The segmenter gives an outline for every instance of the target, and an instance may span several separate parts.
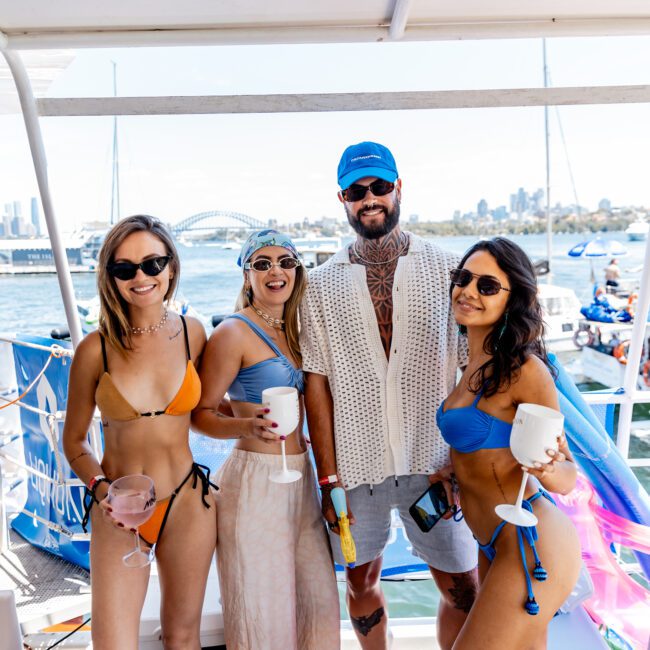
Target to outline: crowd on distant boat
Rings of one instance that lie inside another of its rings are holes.
[[[148,565],[155,556],[161,589],[161,637],[165,649],[199,649],[201,612],[215,546],[228,650],[334,650],[340,647],[340,608],[333,562],[345,567],[347,611],[362,649],[388,648],[388,611],[380,583],[383,553],[389,540],[392,510],[397,509],[415,555],[427,564],[441,594],[436,635],[442,650],[546,648],[547,625],[571,593],[581,568],[579,539],[571,521],[555,504],[549,492],[567,494],[576,484],[576,468],[560,426],[542,452],[523,468],[510,450],[519,404],[533,404],[528,417],[551,421],[559,408],[553,368],[546,354],[534,267],[522,249],[504,237],[481,241],[459,257],[399,227],[403,187],[393,154],[382,144],[363,141],[344,150],[337,169],[339,199],[357,239],[308,275],[291,238],[272,229],[252,233],[241,248],[242,287],[233,314],[220,323],[207,340],[202,323],[169,310],[181,272],[179,257],[168,231],[156,218],[137,214],[118,222],[105,237],[98,259],[99,327],[77,346],[70,376],[63,449],[73,471],[88,486],[86,521],[91,524],[92,633],[94,650],[137,648],[140,617],[149,581]],[[236,440],[230,456],[216,472],[194,461],[189,442],[190,426],[208,437]],[[100,464],[86,437],[96,407],[101,413],[105,450]],[[506,504],[517,511],[507,523],[495,512]]]

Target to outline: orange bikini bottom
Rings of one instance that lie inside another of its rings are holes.
[[[210,468],[193,462],[190,471],[177,488],[167,497],[158,501],[151,517],[143,524],[139,526],[138,530],[140,538],[151,547],[158,543],[161,537],[174,500],[189,479],[193,477],[192,489],[196,489],[198,482],[201,481],[201,496],[203,504],[206,508],[210,508],[210,504],[206,500],[210,486],[218,490],[217,486],[209,481]],[[91,509],[95,501],[91,492],[87,488],[85,498],[85,508],[82,528],[86,533]]]

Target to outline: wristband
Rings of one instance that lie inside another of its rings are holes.
[[[321,478],[319,478],[318,483],[321,486],[332,484],[338,482],[338,477],[336,474],[334,474]]]
[[[87,489],[92,497],[93,501],[98,502],[95,496],[95,492],[97,487],[100,483],[105,482],[110,484],[111,482],[106,476],[102,475],[97,475],[92,477],[88,485]]]

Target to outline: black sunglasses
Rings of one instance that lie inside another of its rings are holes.
[[[341,191],[341,195],[346,202],[355,202],[364,199],[368,190],[370,190],[374,196],[383,196],[392,192],[395,187],[395,183],[389,182],[382,179],[377,179],[367,186],[356,184],[352,184],[346,189]]]
[[[281,259],[276,263],[271,262],[271,260],[264,258],[259,258],[253,261],[244,264],[244,269],[248,270],[252,269],[259,272],[268,272],[273,266],[277,266],[284,270],[288,270],[293,269],[301,265],[301,261],[293,257],[286,257]]]
[[[132,280],[136,275],[139,268],[148,276],[156,276],[162,272],[167,266],[172,257],[168,255],[166,256],[160,256],[147,259],[138,264],[130,262],[115,262],[107,265],[107,271],[111,276],[123,281]]]
[[[503,287],[499,281],[495,277],[487,275],[478,275],[473,273],[466,269],[454,269],[450,271],[450,278],[452,284],[462,288],[468,286],[475,276],[477,279],[477,288],[480,295],[487,296],[497,295],[501,290],[510,292],[510,289]]]

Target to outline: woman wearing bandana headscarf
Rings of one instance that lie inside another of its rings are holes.
[[[235,650],[334,650],[339,648],[339,602],[332,560],[320,510],[314,474],[303,434],[303,378],[298,340],[298,310],[308,277],[294,245],[286,235],[270,229],[251,234],[242,248],[238,263],[243,269],[243,285],[233,315],[216,327],[204,351],[200,373],[203,389],[201,399],[192,419],[194,427],[212,438],[237,439],[235,447],[219,472],[217,555],[227,648]],[[300,420],[295,432],[285,437],[273,431],[277,426],[262,403],[262,390],[278,386],[296,387],[300,396]],[[271,482],[268,477],[282,467],[280,441],[285,440],[288,467],[302,472],[302,479],[286,484]],[[217,409],[227,391],[234,417],[222,417]]]

